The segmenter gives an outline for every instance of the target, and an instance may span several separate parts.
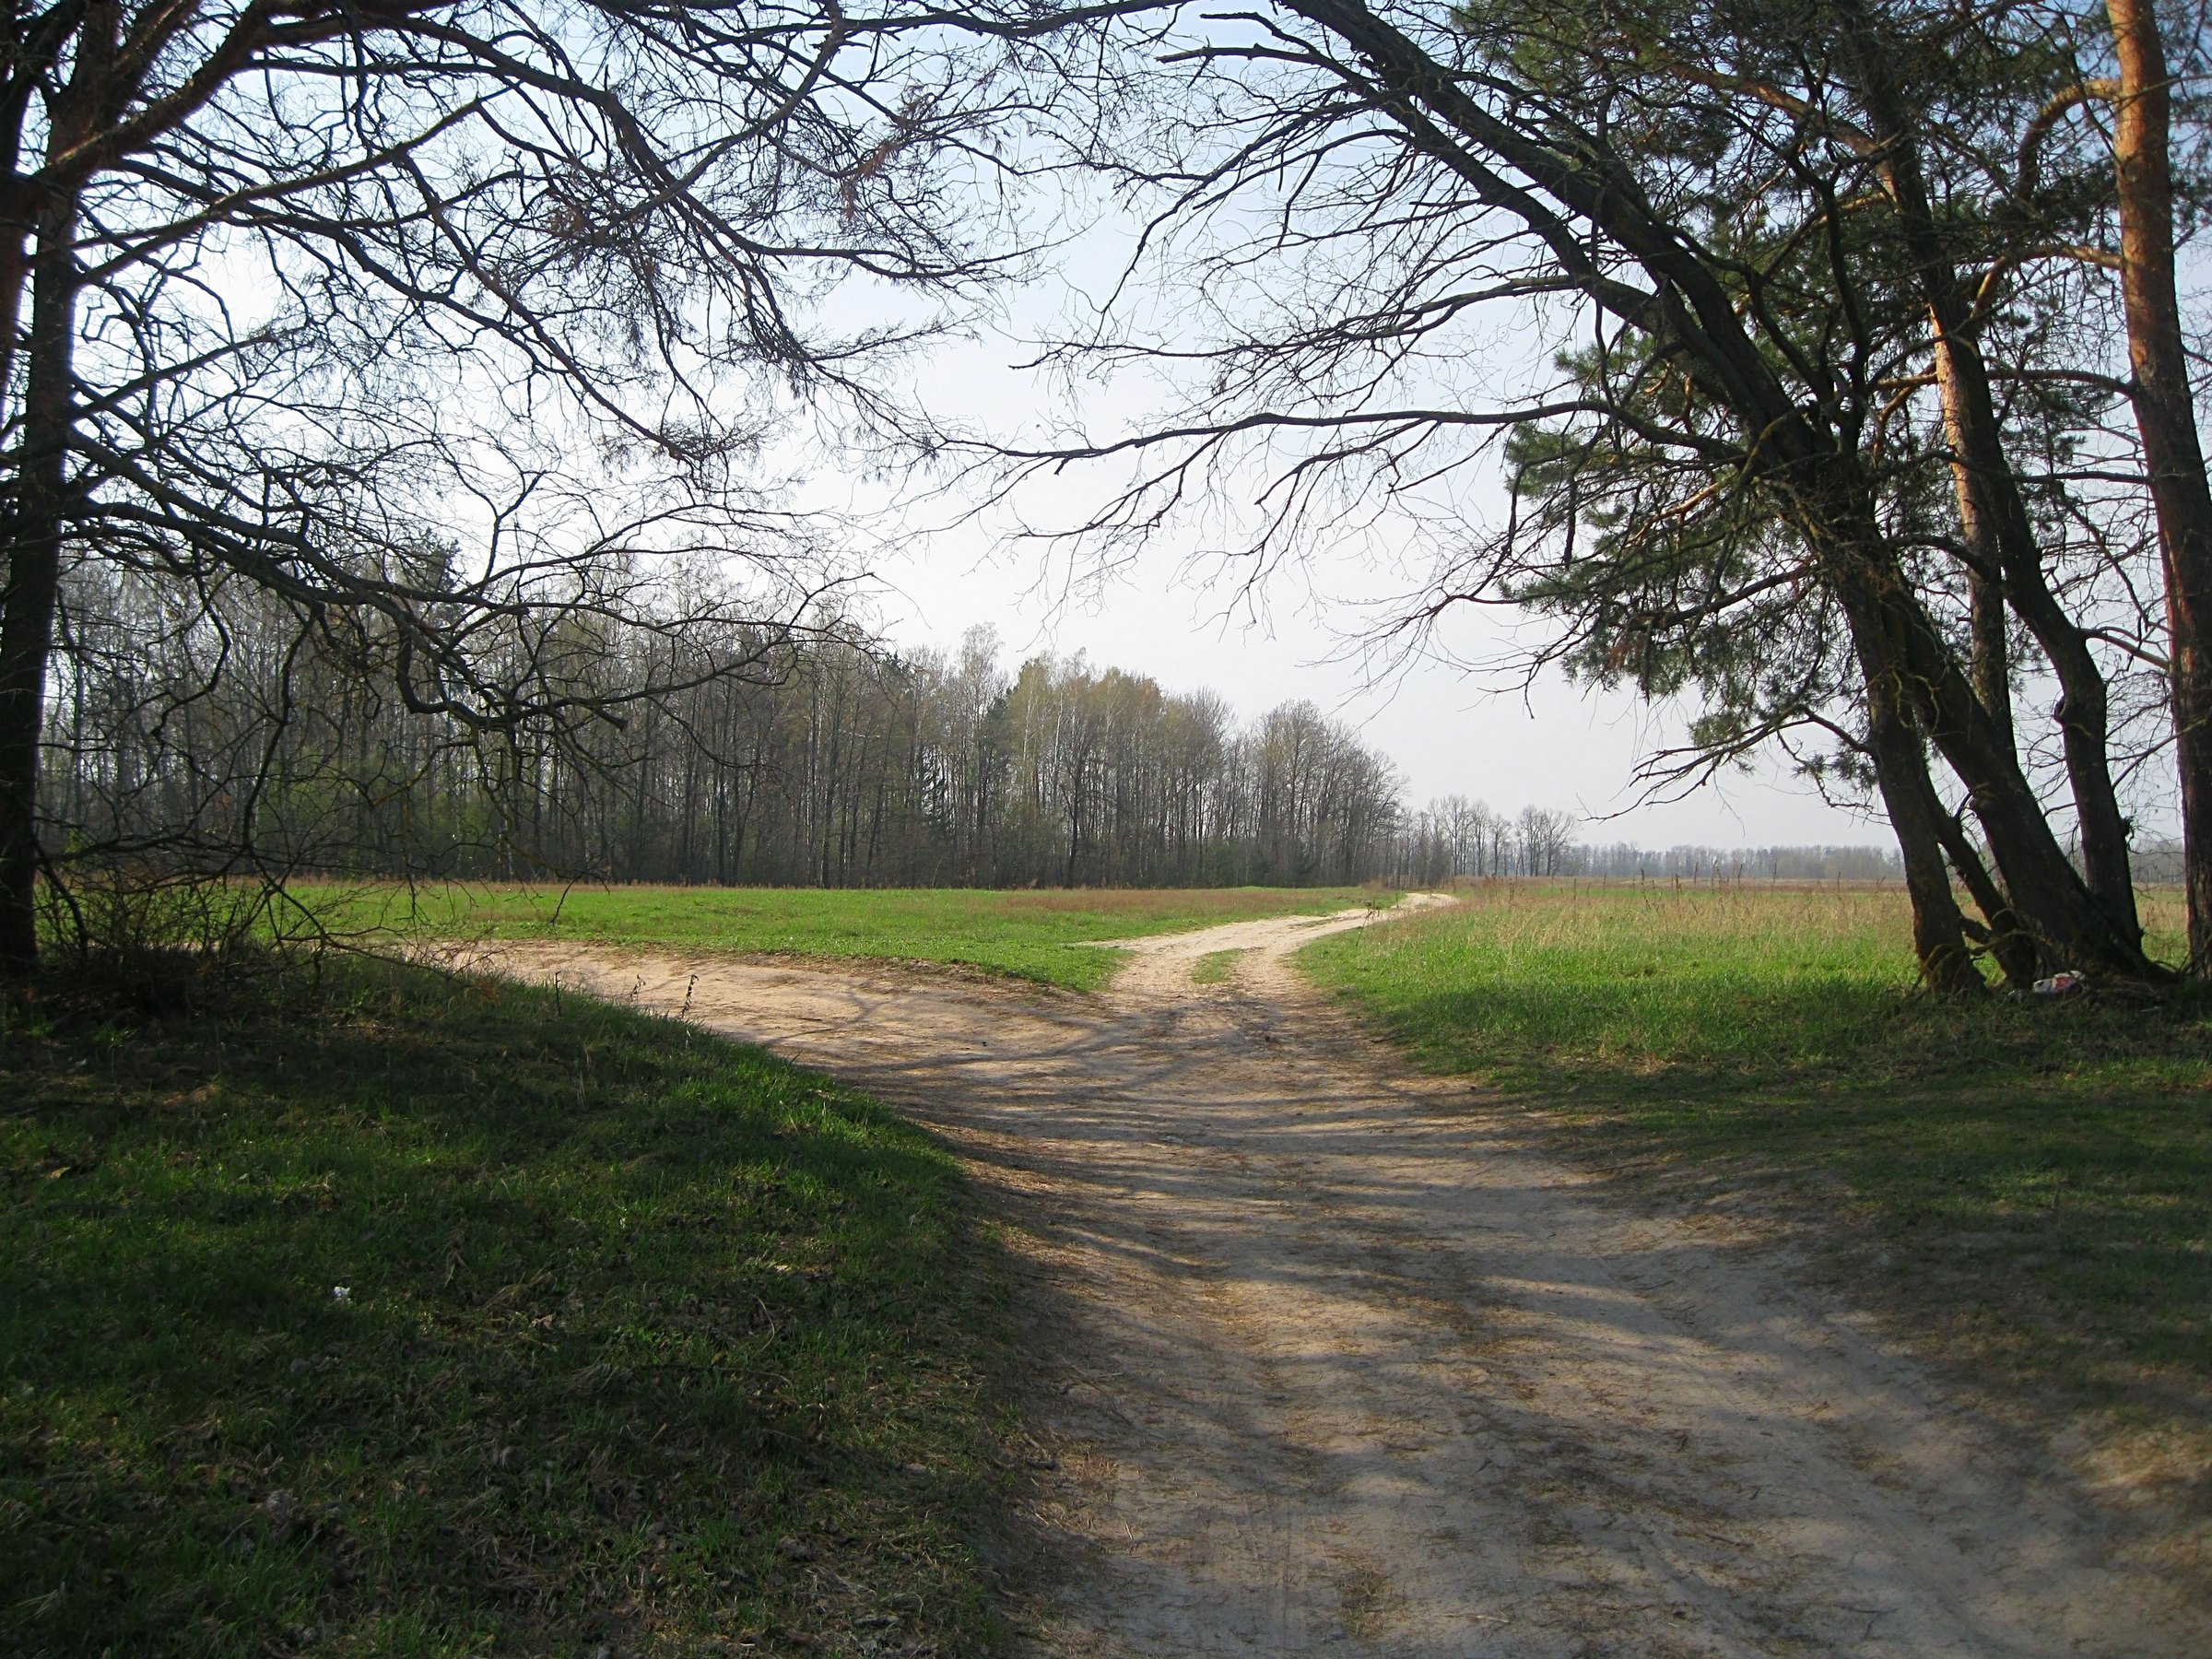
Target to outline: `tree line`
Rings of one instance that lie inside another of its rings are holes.
[[[668,688],[629,712],[546,742],[488,741],[462,722],[413,712],[349,662],[295,648],[291,623],[255,584],[232,584],[190,612],[161,614],[159,583],[109,582],[86,570],[71,579],[72,639],[49,705],[44,816],[62,845],[230,877],[258,873],[830,887],[1339,885],[1571,875],[1879,878],[1896,876],[1896,855],[1870,848],[1671,849],[1583,845],[1574,814],[1531,805],[1511,813],[1457,794],[1410,808],[1394,765],[1349,727],[1297,700],[1242,723],[1214,691],[1166,692],[1151,678],[1072,658],[1035,655],[1008,671],[994,633],[972,629],[956,652],[898,651],[848,621],[774,633],[752,624],[568,632],[556,674],[580,700],[621,685]],[[519,637],[509,648],[554,654],[552,642]]]
[[[1565,811],[1527,805],[1514,814],[1496,809],[1480,800],[1452,794],[1406,815],[1397,842],[1395,878],[1412,887],[1437,887],[1455,879],[1527,877],[1583,877],[1600,879],[1680,878],[1700,881],[1896,881],[1902,877],[1901,862],[1896,848],[1867,845],[1780,845],[1733,849],[1686,843],[1653,849],[1625,841],[1588,843],[1575,833],[1582,820]]]
[[[1401,824],[1398,779],[1390,761],[1308,702],[1288,702],[1246,724],[1215,693],[1169,694],[1150,678],[1045,654],[1007,672],[989,631],[971,631],[958,653],[896,652],[848,622],[782,629],[688,618],[680,629],[569,626],[552,640],[521,633],[507,644],[580,704],[610,706],[606,719],[488,739],[461,719],[412,710],[346,659],[298,645],[291,619],[257,585],[237,582],[186,614],[162,617],[159,585],[124,582],[96,593],[86,571],[70,592],[73,633],[49,707],[44,813],[61,848],[122,858],[143,853],[216,875],[268,871],[765,885],[1145,886],[1359,883],[1392,868]],[[661,689],[613,713],[613,691],[640,685]]]

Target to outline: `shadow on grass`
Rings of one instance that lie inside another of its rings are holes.
[[[2212,1344],[2212,1001],[2199,995],[2157,1004],[2102,997],[1947,1005],[1861,966],[1801,972],[1782,962],[1732,959],[1727,938],[1663,935],[1635,951],[1494,949],[1481,934],[1493,919],[1462,914],[1376,940],[1321,946],[1311,958],[1321,976],[1426,1065],[1504,1088],[1571,1131],[1571,1144],[1618,1169],[1747,1190],[1773,1209],[1852,1226],[1883,1252],[1877,1289],[2018,1371],[2065,1382],[2112,1405],[2149,1397],[2205,1426]]]
[[[359,964],[306,1007],[204,1020],[97,1023],[17,1011],[0,1038],[0,1171],[12,1222],[0,1255],[0,1642],[15,1653],[567,1653],[806,1636],[819,1652],[854,1651],[889,1632],[972,1649],[995,1641],[978,1552],[993,1512],[994,1275],[950,1157],[917,1131],[827,1080],[672,1024],[553,994]]]

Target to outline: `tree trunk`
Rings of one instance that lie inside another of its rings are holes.
[[[2159,971],[2141,953],[2139,933],[2124,930],[2082,879],[2055,838],[2013,748],[1975,696],[1966,671],[1921,604],[1852,473],[1852,457],[1837,456],[1825,479],[1796,496],[1807,543],[1823,547],[1827,582],[1842,605],[1866,685],[1871,727],[1891,696],[1904,703],[1916,736],[1924,735],[1961,781],[1985,833],[2009,902],[2044,964],[2150,979]],[[1892,809],[1943,818],[1924,759],[1915,751],[1918,785],[1904,781],[1902,748],[1887,758],[1875,754],[1886,802]]]
[[[1987,947],[2012,988],[2025,990],[2033,982],[2038,963],[2034,945],[1969,840],[1962,820],[1954,814],[1938,812],[1936,833],[1956,873],[1986,918]]]
[[[1881,169],[1930,318],[1936,375],[1969,549],[1995,554],[2006,598],[2041,646],[2063,692],[2055,712],[2080,828],[2083,882],[2130,950],[2139,953],[2141,935],[2127,842],[2128,828],[2109,765],[2109,688],[2083,634],[2050,588],[2031,520],[2004,446],[1988,371],[1968,321],[1971,311],[1931,207],[1908,109],[1891,71],[1893,48],[1856,5],[1846,6],[1860,93],[1882,152]],[[2009,700],[2000,697],[1986,703],[1987,722],[2012,743]],[[1985,647],[1986,599],[1974,594],[1977,657]],[[1978,701],[1994,695],[1977,682]]]
[[[30,335],[14,511],[6,521],[6,583],[0,604],[0,973],[29,974],[37,965],[37,888],[39,877],[38,804],[43,705],[58,599],[68,449],[74,410],[73,361],[79,275],[72,251],[77,211],[74,196],[53,201],[40,216],[32,284]]]
[[[1892,558],[1873,564],[1866,576],[1876,608],[1897,642],[1907,694],[1920,710],[1928,736],[1967,789],[2010,902],[2046,967],[2097,970],[2135,978],[2155,978],[2159,971],[2142,954],[2140,928],[2134,925],[2132,901],[2127,921],[2115,917],[2110,905],[2088,886],[2060,846],[2012,747],[1983,711],[1957,659],[1916,600]]]
[[[2171,108],[2170,77],[2152,0],[2107,0],[2120,73],[2114,137],[2124,299],[2136,414],[2165,564],[2173,709],[2180,779],[2191,968],[2200,975],[2212,971],[2212,495],[2194,414],[2176,284],[2170,155]]]
[[[2001,582],[1975,573],[1970,579],[1971,596],[1971,674],[1975,692],[1994,724],[2009,741],[2014,736],[2007,612]]]
[[[1906,756],[1901,766],[1890,763],[1886,751],[1908,744],[1917,752],[1918,739],[1907,727],[1900,735],[1885,735],[1877,751],[1877,763],[1888,810],[1899,837],[1912,911],[1914,949],[1922,975],[1930,989],[1947,996],[1974,996],[1987,990],[1966,942],[1964,926],[1936,833],[1939,806],[1918,752]],[[1894,774],[1901,787],[1889,787]]]
[[[1894,628],[1871,601],[1872,593],[1854,585],[1842,595],[1867,693],[1868,747],[1885,808],[1899,841],[1911,907],[1914,951],[1924,981],[1937,994],[1957,996],[1978,994],[1987,988],[1973,962],[1940,842],[1941,805],[1929,774],[1925,746],[1911,717],[1912,701],[1906,688],[1906,662]]]

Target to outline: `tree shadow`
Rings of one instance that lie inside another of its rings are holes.
[[[12,1216],[0,1278],[0,1625],[16,1652],[269,1653],[349,1643],[382,1652],[618,1641],[684,1645],[786,1627],[851,1648],[884,1606],[916,1638],[971,1644],[993,1628],[980,1554],[998,1502],[992,1433],[995,1269],[954,1162],[926,1136],[844,1087],[682,1026],[573,997],[359,961],[335,968],[322,997],[272,1001],[252,1017],[17,1021],[6,1034],[0,1165]]]

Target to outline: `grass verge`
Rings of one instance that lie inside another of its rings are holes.
[[[665,1021],[548,993],[365,963],[337,971],[315,994],[193,1018],[129,1022],[15,1006],[0,1033],[0,1172],[10,1220],[0,1259],[0,1649],[16,1654],[970,1653],[996,1644],[981,1551],[996,1502],[994,1271],[950,1156],[881,1108],[822,1078]]]
[[[1119,966],[1120,953],[1083,947],[1088,942],[1166,933],[1279,915],[1327,913],[1379,897],[1360,888],[1086,889],[991,890],[959,889],[848,890],[673,888],[559,888],[453,884],[435,887],[303,888],[300,897],[334,926],[446,937],[561,938],[626,946],[910,959],[954,963],[1081,991],[1098,989]]]
[[[1571,1132],[1571,1145],[1629,1169],[1755,1194],[1760,1204],[1872,1241],[1865,1286],[1995,1377],[2062,1383],[2070,1395],[2212,1447],[2212,1003],[2199,997],[2154,1006],[2098,997],[1947,1006],[1913,991],[1903,897],[1893,890],[1582,887],[1485,888],[1459,906],[1316,942],[1302,961],[1429,1066],[1504,1087]],[[2154,893],[2146,901],[2154,929],[2176,926],[2177,900]]]

